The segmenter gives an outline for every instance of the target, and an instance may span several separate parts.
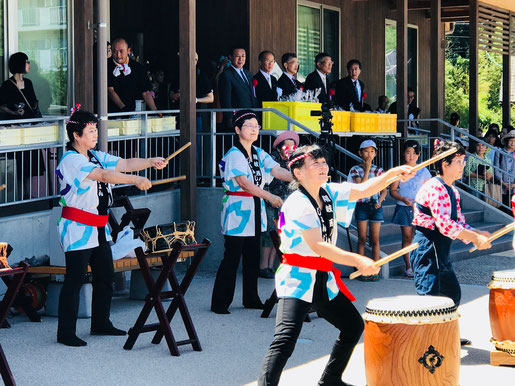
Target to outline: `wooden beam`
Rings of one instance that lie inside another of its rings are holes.
[[[478,12],[479,4],[478,0],[470,0],[470,7],[469,38],[469,109],[469,133],[476,136],[478,127],[478,53],[479,49],[478,28]]]
[[[186,180],[182,181],[180,195],[180,205],[181,219],[193,221],[196,219],[197,198],[196,191],[196,108],[195,100],[196,96],[196,68],[195,64],[196,40],[196,18],[195,0],[181,0],[179,3],[179,69],[181,97],[180,100],[180,140],[182,144],[191,142],[191,146],[181,154],[181,174],[188,176]]]
[[[94,64],[93,61],[93,31],[90,26],[93,25],[94,18],[93,15],[93,0],[74,0],[73,12],[74,14],[74,33],[74,38],[73,45],[78,48],[73,50],[74,60],[74,99],[73,103],[80,103],[86,111],[94,111],[94,89],[92,79],[94,78],[93,73]]]
[[[509,45],[508,50],[508,54],[503,56],[502,81],[503,90],[502,91],[502,118],[503,126],[511,125],[511,67],[510,63],[511,55],[515,54],[512,48],[511,43],[511,36],[515,34],[514,27],[511,19],[515,19],[515,14],[510,14],[509,27],[509,34],[510,38],[508,39]],[[515,35],[513,38],[515,39]]]
[[[431,18],[430,27],[431,44],[430,51],[431,55],[430,60],[430,118],[437,118],[444,119],[443,114],[443,75],[444,71],[442,67],[443,55],[441,44],[442,40],[441,5],[441,0],[431,0],[431,14],[437,16]],[[439,137],[441,133],[441,124],[433,123],[431,126],[431,137]]]
[[[408,0],[396,0],[397,5],[396,18],[397,22],[396,29],[397,36],[396,55],[396,62],[397,72],[396,76],[397,100],[397,115],[398,119],[407,119],[407,89],[408,85],[407,62],[407,35],[408,13]],[[399,121],[397,129],[402,135],[403,137],[407,138],[407,124]]]
[[[408,2],[408,11],[425,10],[431,10],[431,0],[412,0]],[[450,8],[469,8],[469,0],[441,0],[441,9]],[[392,9],[396,9],[396,5],[394,4]]]

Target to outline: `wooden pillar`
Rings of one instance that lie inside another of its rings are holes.
[[[430,50],[431,54],[430,61],[430,118],[438,118],[443,119],[442,103],[443,97],[443,73],[444,71],[441,65],[442,61],[442,49],[441,45],[442,39],[441,6],[441,0],[431,0],[431,30],[430,34],[431,38],[431,46]],[[431,137],[438,137],[441,133],[441,124],[435,123],[431,123]]]
[[[93,111],[94,107],[93,66],[93,31],[92,27],[94,18],[93,15],[93,0],[74,0],[73,10],[74,16],[73,29],[74,39],[73,43],[74,67],[74,98],[73,103],[79,103],[83,106],[82,108],[89,111]]]
[[[515,14],[511,13],[510,12],[509,34],[509,38],[508,55],[503,55],[502,82],[503,87],[502,98],[502,120],[503,126],[511,125],[511,70],[510,61],[511,57],[514,53],[512,46],[512,44],[515,44],[515,36],[515,31],[513,31],[513,24],[512,19],[515,18]]]
[[[469,40],[469,88],[469,131],[473,136],[477,136],[478,122],[478,58],[479,50],[478,27],[478,0],[471,0],[470,3]]]
[[[181,154],[181,168],[182,174],[186,175],[187,179],[181,183],[180,199],[181,215],[181,220],[196,220],[196,214],[196,106],[195,102],[196,94],[196,77],[195,54],[196,49],[195,45],[196,39],[195,0],[181,0],[179,3],[179,38],[180,72],[179,70],[181,95],[180,102],[180,139],[181,145],[191,141],[191,146]]]
[[[96,15],[97,44],[96,49],[96,70],[97,78],[96,82],[97,104],[97,114],[99,119],[98,126],[98,146],[101,151],[107,152],[108,139],[107,120],[108,108],[107,65],[107,34],[109,22],[108,17],[108,10],[110,5],[108,0],[97,0]]]
[[[397,71],[396,75],[397,97],[397,115],[398,119],[407,119],[407,89],[408,85],[407,62],[407,35],[408,13],[408,0],[396,0],[397,8],[397,19],[396,32],[397,36],[396,53],[396,61]],[[398,132],[402,133],[402,137],[407,137],[407,124],[404,122],[398,122]]]

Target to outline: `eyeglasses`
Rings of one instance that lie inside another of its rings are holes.
[[[454,159],[453,160],[451,163],[453,163],[457,165],[462,166],[466,164],[466,163],[465,159],[460,160]]]
[[[333,65],[334,63],[334,61],[322,61],[321,63],[322,65],[326,65],[328,64]]]
[[[263,63],[268,64],[274,64],[275,62],[275,60],[263,60]]]
[[[242,125],[242,128],[246,128],[253,129],[261,130],[261,126],[259,125],[253,126],[255,125]]]

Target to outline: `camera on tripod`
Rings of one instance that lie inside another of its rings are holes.
[[[333,127],[332,119],[333,117],[330,110],[334,107],[334,103],[331,101],[328,102],[324,102],[321,107],[321,111],[311,111],[311,116],[320,116],[321,137],[326,137],[332,134],[332,125]]]

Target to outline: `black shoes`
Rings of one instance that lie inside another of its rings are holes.
[[[260,301],[254,301],[256,302],[249,303],[245,303],[243,304],[244,308],[251,309],[256,309],[263,310],[264,308],[264,304]]]
[[[469,340],[464,338],[461,338],[460,341],[461,346],[465,346],[470,345],[473,343]]]
[[[75,335],[71,335],[69,336],[58,336],[57,338],[57,342],[67,346],[74,347],[82,347],[87,345],[87,342],[79,338]]]
[[[211,307],[211,311],[214,313],[223,315],[230,314],[230,312],[226,309],[220,309],[215,307]]]
[[[127,334],[126,331],[113,327],[115,326],[110,326],[110,327],[98,330],[91,330],[91,335],[116,336],[124,336]]]

